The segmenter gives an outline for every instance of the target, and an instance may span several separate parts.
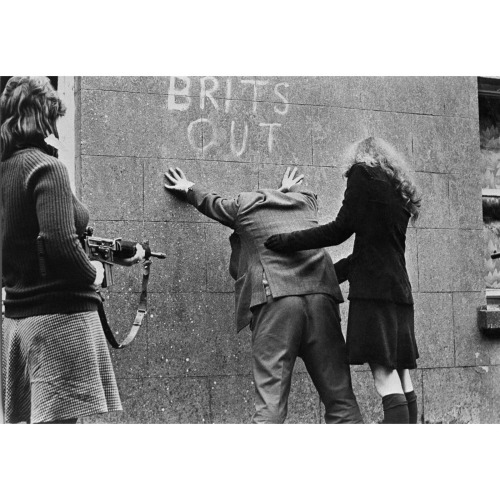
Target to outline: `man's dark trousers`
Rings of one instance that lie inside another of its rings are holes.
[[[351,379],[344,338],[341,331],[339,307],[332,297],[326,294],[319,293],[306,295],[288,296],[275,299],[269,297],[267,303],[253,308],[252,333],[253,367],[257,401],[252,423],[283,423],[287,414],[287,407],[293,369],[297,356],[302,358],[325,407],[325,423],[362,423],[362,418],[353,393]]]

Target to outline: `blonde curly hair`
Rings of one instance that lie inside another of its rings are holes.
[[[8,158],[17,147],[40,136],[44,138],[52,134],[58,137],[56,123],[57,119],[65,114],[66,108],[51,84],[49,79],[45,76],[37,77],[24,76],[26,77],[13,77],[9,79],[0,98],[0,152],[2,161]]]
[[[403,157],[386,141],[377,137],[368,137],[368,138],[358,141],[349,146],[344,155],[344,160],[343,164],[347,169],[344,175],[349,177],[351,167],[358,163],[363,163],[371,167],[379,167],[383,169],[390,178],[396,190],[406,203],[407,207],[411,214],[412,222],[416,221],[419,215],[421,203],[421,197],[413,180],[411,177],[407,163]]]

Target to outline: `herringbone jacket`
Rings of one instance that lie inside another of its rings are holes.
[[[290,254],[279,254],[265,248],[264,242],[272,234],[310,228],[318,226],[317,199],[314,193],[307,191],[298,191],[283,193],[277,190],[266,189],[250,192],[244,192],[232,199],[224,198],[216,194],[205,192],[196,185],[188,192],[187,201],[205,215],[233,229],[234,232],[230,239],[232,248],[230,271],[235,280],[236,324],[238,332],[251,322],[251,308],[267,301],[263,282],[264,272],[274,299],[285,296],[324,293],[332,296],[336,302],[343,302],[343,298],[339,287],[331,257],[322,249],[301,251]]]

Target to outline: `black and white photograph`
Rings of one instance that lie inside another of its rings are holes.
[[[79,69],[77,55],[67,69],[43,62],[6,65],[0,77],[0,149],[2,310],[0,432],[11,439],[24,435],[15,453],[31,448],[29,436],[66,446],[74,438],[82,445],[130,436],[130,461],[139,460],[131,442],[157,441],[170,463],[182,468],[175,435],[206,461],[225,466],[204,442],[214,438],[222,449],[255,445],[252,467],[271,473],[278,456],[311,462],[310,452],[275,449],[278,442],[320,441],[321,452],[349,462],[366,453],[380,469],[378,488],[390,490],[391,449],[404,464],[398,471],[409,485],[420,437],[435,442],[450,431],[453,444],[495,439],[500,418],[500,69],[453,66],[451,71],[406,66],[360,66],[358,70],[337,72],[323,49],[315,73],[289,63],[273,72],[270,64],[210,65],[210,54],[216,51],[207,28],[202,64],[167,65],[169,51],[183,42],[180,38],[165,43],[165,54],[146,67],[127,64],[106,73],[100,64]],[[322,454],[306,470],[323,477],[327,462]],[[165,488],[160,497],[200,498],[189,493]],[[71,487],[64,498],[102,498]],[[256,485],[254,493],[232,490],[232,498],[254,498],[260,490]],[[370,428],[344,426],[341,431],[321,424],[365,424]],[[152,491],[138,488],[134,494],[151,498]],[[427,446],[423,460],[438,457]],[[47,76],[15,76],[37,70]],[[209,498],[230,498],[211,490]],[[286,424],[271,428],[246,424]],[[366,498],[341,491],[344,498]],[[367,39],[359,50],[370,53]],[[47,498],[44,493],[19,498]],[[474,453],[464,448],[464,459]]]
[[[468,77],[2,77],[2,243],[4,299],[3,348],[5,422],[158,423],[498,423],[500,407],[500,371],[500,262],[495,254],[500,248],[500,78]]]

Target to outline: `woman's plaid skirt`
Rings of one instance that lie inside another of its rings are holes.
[[[18,319],[4,318],[2,327],[3,355],[3,385],[5,419],[7,423],[29,422],[36,423],[75,418],[122,409],[121,402],[106,341],[97,312],[85,312],[81,313],[44,315]]]

